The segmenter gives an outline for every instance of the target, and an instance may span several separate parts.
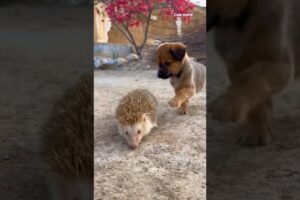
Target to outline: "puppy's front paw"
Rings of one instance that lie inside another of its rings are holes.
[[[237,138],[237,143],[240,144],[250,146],[259,146],[266,145],[272,142],[272,137],[270,133],[267,132],[263,134],[253,133],[247,133],[239,134],[239,136]]]
[[[177,114],[182,115],[187,115],[188,114],[188,110],[181,107],[181,109],[180,107],[177,111]]]
[[[178,100],[179,99],[173,98],[167,103],[172,107],[178,108],[182,105],[181,104]]]
[[[242,126],[237,129],[236,136],[236,140],[238,144],[240,144],[250,146],[259,146],[266,145],[270,143],[271,143],[272,139],[271,129],[270,128],[266,126],[262,127],[250,127],[252,128]]]
[[[209,111],[212,115],[213,118],[218,120],[222,122],[235,122],[242,121],[246,116],[248,111],[248,107],[247,103],[237,96],[224,94],[216,99],[211,103],[209,107]]]

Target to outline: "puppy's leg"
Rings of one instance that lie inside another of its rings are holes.
[[[209,110],[213,116],[215,118],[221,121],[226,122],[230,121],[237,122],[245,120],[249,111],[251,110],[261,102],[262,102],[270,96],[282,90],[288,83],[292,74],[293,69],[290,63],[278,62],[261,62],[243,72],[235,79],[233,80],[231,86],[225,91],[226,92],[211,103]]]
[[[189,88],[183,88],[177,91],[176,92],[175,98],[174,96],[169,102],[169,104],[171,107],[175,107],[177,108],[181,107],[184,102],[185,102],[194,95],[195,91],[193,87]],[[186,105],[182,106],[185,107],[185,106]]]
[[[248,114],[246,121],[239,125],[239,126],[237,134],[237,141],[238,143],[252,146],[265,145],[270,143],[272,139],[271,132],[271,125],[272,107],[272,103],[270,99],[268,99],[268,100],[255,106]]]
[[[181,105],[181,106],[177,111],[178,114],[181,115],[185,115],[189,113],[189,109],[188,106],[189,100],[184,101]]]

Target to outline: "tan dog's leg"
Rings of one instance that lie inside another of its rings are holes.
[[[185,111],[189,110],[188,109],[188,102],[189,98],[191,98],[194,94],[194,88],[183,88],[176,92],[175,98],[174,96],[169,102],[169,105],[172,107],[180,108],[180,107]]]
[[[209,110],[215,119],[225,122],[230,122],[228,121],[239,122],[245,120],[247,116],[249,111],[251,110],[270,96],[282,90],[288,83],[291,75],[293,71],[292,65],[288,63],[272,62],[260,62],[260,63],[243,72],[234,80],[229,88],[225,91],[226,92],[211,103]]]
[[[272,139],[271,132],[271,125],[272,107],[272,103],[270,99],[268,99],[268,100],[260,104],[259,104],[251,110],[248,114],[246,121],[240,124],[238,129],[237,130],[237,142],[243,144],[252,146],[265,145],[270,143]]]
[[[178,114],[181,115],[185,115],[189,113],[189,107],[188,106],[189,100],[184,101],[181,105],[181,106],[177,111]]]

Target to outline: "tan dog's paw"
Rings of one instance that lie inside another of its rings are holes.
[[[236,134],[236,140],[238,144],[240,144],[250,146],[260,146],[269,144],[272,140],[272,135],[270,130],[266,128],[266,129],[254,132],[252,131],[246,130],[248,131],[242,130],[237,133]]]
[[[177,111],[177,114],[182,115],[187,115],[188,114],[188,110],[181,107],[181,109],[180,107]]]
[[[269,118],[270,116],[270,110],[264,106],[267,106],[263,104],[259,106],[258,106],[253,110],[252,110],[248,116],[247,120],[246,120],[239,124],[236,130],[236,135],[237,143],[250,146],[257,146],[266,145],[270,143],[271,143],[272,139],[271,122]]]
[[[178,100],[179,99],[173,98],[167,103],[172,107],[178,108],[182,105],[181,104]]]
[[[222,95],[216,99],[211,103],[209,107],[209,111],[212,115],[213,118],[218,120],[222,122],[237,122],[242,121],[246,117],[248,110],[248,106],[245,101],[243,101],[239,98],[233,95]]]

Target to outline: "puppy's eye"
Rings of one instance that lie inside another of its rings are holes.
[[[166,64],[164,65],[168,66],[172,63],[168,61],[164,63]]]
[[[139,129],[137,133],[140,134],[141,132]]]
[[[125,133],[127,136],[129,134],[127,130]]]

